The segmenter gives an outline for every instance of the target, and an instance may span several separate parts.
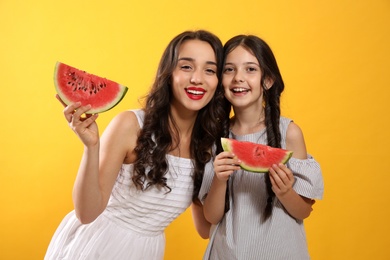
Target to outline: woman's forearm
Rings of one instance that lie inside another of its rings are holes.
[[[99,176],[99,144],[92,147],[85,147],[74,186],[73,191],[73,198],[76,214],[79,219],[82,223],[89,223],[96,219],[104,209],[102,194],[100,187]]]

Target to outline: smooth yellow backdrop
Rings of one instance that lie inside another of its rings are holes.
[[[1,82],[0,125],[0,259],[42,259],[52,235],[64,215],[72,209],[71,190],[81,156],[82,146],[63,118],[61,105],[56,101],[52,77],[55,61],[61,61],[126,85],[130,90],[123,101],[112,110],[100,115],[98,121],[101,132],[116,113],[123,110],[140,107],[138,99],[148,91],[163,50],[172,37],[186,29],[208,29],[219,35],[224,42],[233,35],[244,33],[256,34],[264,38],[273,48],[286,84],[286,90],[282,97],[282,114],[294,119],[304,131],[308,149],[322,165],[325,182],[324,200],[316,202],[312,215],[306,222],[307,235],[310,252],[313,260],[362,259],[389,259],[388,238],[390,231],[388,215],[390,172],[388,168],[390,79],[388,75],[390,54],[390,2],[386,0],[363,1],[357,0],[304,1],[258,0],[224,1],[193,1],[75,0],[63,1],[41,0],[0,0],[0,76]],[[167,229],[166,259],[200,259],[207,243],[197,235],[192,225],[191,212],[188,210]]]

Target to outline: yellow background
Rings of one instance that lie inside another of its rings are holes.
[[[52,77],[55,61],[61,61],[129,86],[129,91],[124,100],[112,110],[100,115],[98,122],[102,131],[113,116],[123,110],[139,107],[138,98],[147,92],[152,81],[162,52],[171,38],[182,31],[189,29],[208,29],[219,35],[224,42],[233,35],[244,33],[256,34],[264,38],[273,48],[286,84],[286,90],[282,98],[282,114],[294,119],[303,129],[309,151],[322,165],[325,184],[324,199],[316,203],[314,212],[306,222],[309,249],[313,260],[346,259],[389,259],[389,194],[390,172],[388,168],[389,157],[390,37],[390,0],[359,1],[355,0],[306,1],[258,0],[224,1],[196,1],[72,0],[64,1],[42,0],[0,0],[0,76],[1,82],[0,123],[0,259],[42,259],[51,237],[64,215],[72,209],[71,191],[83,147],[69,128],[62,114],[62,107],[56,100]],[[166,259],[200,259],[207,243],[198,236],[193,227],[189,210],[167,229]]]

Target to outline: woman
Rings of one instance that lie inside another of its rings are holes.
[[[193,214],[196,227],[201,236],[207,238],[210,225],[203,217],[202,206],[197,199],[204,171],[212,168],[212,156],[216,138],[222,133],[217,118],[223,118],[225,113],[221,107],[223,100],[223,94],[218,77],[222,62],[222,44],[216,36],[209,32],[201,30],[182,32],[170,42],[162,56],[153,86],[143,109],[122,112],[112,120],[100,139],[96,122],[97,115],[91,115],[86,118],[81,117],[90,107],[81,107],[79,103],[71,104],[64,109],[64,115],[70,126],[84,144],[84,152],[74,186],[73,197],[75,210],[67,215],[57,230],[49,246],[45,259],[163,259],[165,243],[164,229],[192,203]]]

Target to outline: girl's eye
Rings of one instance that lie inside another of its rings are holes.
[[[225,67],[223,71],[225,73],[233,72],[235,70],[233,68],[229,67]]]
[[[246,69],[250,72],[254,72],[257,71],[257,68],[253,67],[249,67]]]

